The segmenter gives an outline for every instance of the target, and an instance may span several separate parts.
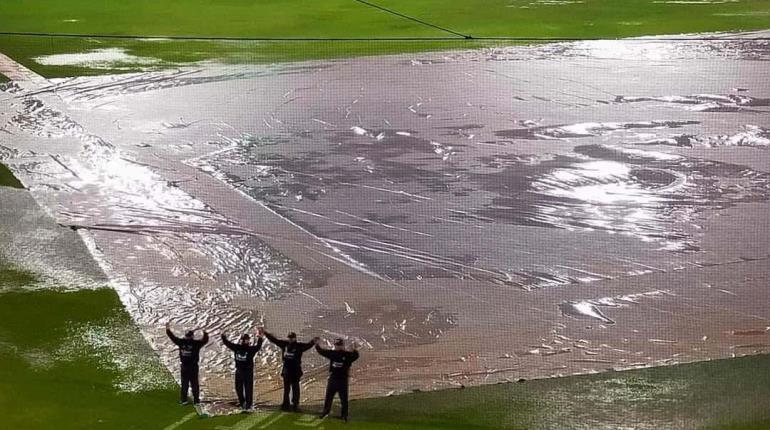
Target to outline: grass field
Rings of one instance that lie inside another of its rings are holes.
[[[354,401],[351,410],[353,422],[346,426],[333,419],[318,423],[312,416],[271,412],[199,420],[190,407],[176,406],[177,386],[141,336],[112,289],[73,292],[31,291],[26,288],[37,280],[36,274],[4,262],[0,245],[0,429],[208,429],[215,430],[341,428],[372,430],[558,428],[665,428],[770,429],[770,355],[622,372],[617,372]],[[298,1],[127,0],[107,3],[84,0],[1,0],[0,5],[0,32],[73,33],[148,36],[193,36],[289,38],[440,37],[452,36],[348,0]],[[553,6],[533,0],[381,0],[377,3],[475,37],[611,38],[641,35],[770,28],[770,2],[755,0],[709,4],[676,4],[644,0],[595,0]],[[250,41],[156,40],[0,35],[0,51],[48,77],[131,71],[208,60],[229,62],[264,63],[434,50],[459,49],[514,43],[509,41]],[[129,56],[121,62],[98,65],[43,65],[34,59],[44,55],[92,52],[116,47]],[[0,163],[0,185],[21,188],[20,182]]]
[[[171,36],[282,37],[434,37],[451,35],[372,8],[351,0],[335,0],[315,1],[300,0],[236,1],[181,0],[173,2],[146,0],[112,1],[98,4],[87,0],[4,0],[0,9],[2,31],[104,34],[108,35]],[[450,29],[475,36],[502,37],[605,37],[760,28],[768,26],[768,3],[763,0],[746,0],[697,5],[644,0],[597,0],[551,5],[533,0],[376,0],[375,3]]]
[[[86,0],[4,0],[0,5],[0,32],[24,32],[109,35],[272,38],[392,38],[453,37],[457,36],[395,16],[351,0],[312,2],[306,0],[232,1],[181,0],[174,2],[131,0],[109,3],[109,7]],[[546,2],[542,0],[466,0],[462,1],[430,0],[380,0],[378,4],[458,32],[476,37],[572,38],[614,38],[627,36],[770,28],[770,4],[764,0],[745,0],[707,4],[685,4],[646,0],[585,0],[578,2]],[[229,62],[265,63],[391,53],[467,48],[513,43],[509,41],[437,41],[255,42],[159,41],[86,38],[62,38],[1,35],[0,50],[47,77],[122,71],[211,59]],[[46,66],[39,64],[34,58],[50,54],[80,53],[107,48],[119,48],[140,59],[125,58],[123,63],[112,67]]]

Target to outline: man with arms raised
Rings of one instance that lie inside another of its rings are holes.
[[[349,370],[353,362],[359,358],[359,354],[355,343],[353,343],[351,350],[345,350],[344,339],[338,338],[334,340],[334,349],[331,350],[323,348],[318,344],[320,338],[314,338],[315,350],[321,355],[329,359],[329,374],[323,411],[320,418],[324,418],[330,413],[333,400],[335,393],[339,395],[341,406],[341,419],[347,423],[348,417],[348,392]]]
[[[176,337],[171,330],[169,321],[166,324],[166,333],[173,343],[178,346],[179,351],[181,382],[180,403],[185,405],[189,403],[188,396],[188,387],[192,389],[193,399],[193,403],[196,405],[200,403],[199,388],[199,355],[201,348],[207,344],[209,340],[209,334],[204,330],[202,339],[195,339],[194,335],[196,330],[188,330],[183,338]]]
[[[255,356],[261,348],[263,341],[261,334],[255,346],[252,343],[249,334],[243,334],[240,338],[239,343],[234,343],[228,340],[226,334],[222,332],[221,339],[225,346],[234,352],[234,356],[236,369],[235,374],[235,388],[238,399],[239,405],[244,412],[251,410],[253,403],[254,360]]]
[[[290,407],[295,412],[299,410],[300,392],[300,380],[303,373],[301,366],[301,362],[303,353],[315,345],[315,339],[305,343],[297,342],[296,335],[293,331],[289,333],[286,340],[278,339],[271,334],[264,330],[264,328],[259,328],[260,335],[264,335],[271,342],[281,349],[281,353],[283,365],[281,375],[283,379],[283,401],[281,407],[282,410],[289,410]],[[291,395],[291,404],[290,401],[290,393]]]

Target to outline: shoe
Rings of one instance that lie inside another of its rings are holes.
[[[340,419],[345,423],[349,422],[348,421],[348,417],[346,416],[341,416]]]
[[[320,421],[321,420],[325,419],[328,415],[328,413],[322,413],[319,417]]]
[[[290,407],[288,404],[282,404],[280,407],[281,410],[284,411],[289,411]]]
[[[297,405],[292,405],[291,411],[292,410],[294,412],[299,412],[299,406]]]
[[[189,400],[180,400],[179,399],[178,404],[183,405],[188,405],[190,404]]]

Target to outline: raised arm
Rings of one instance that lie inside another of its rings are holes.
[[[264,340],[262,337],[258,337],[258,339],[256,345],[253,346],[253,349],[255,353],[259,351],[261,348],[263,344]]]
[[[201,347],[205,345],[209,342],[209,334],[207,331],[203,330],[203,337],[200,341],[200,343]]]
[[[274,344],[283,349],[287,346],[288,342],[284,340],[281,340],[277,338],[268,332],[263,330],[262,332],[267,339]]]
[[[327,358],[330,358],[330,355],[331,351],[323,348],[316,342],[315,344],[315,348],[318,354],[319,354]]]
[[[167,322],[165,326],[166,332],[167,335],[174,344],[179,345],[180,345],[180,343],[181,339],[175,336],[170,327],[170,323]]]
[[[235,349],[236,344],[228,340],[226,334],[222,332],[221,337],[222,341],[225,346],[230,349],[233,350]]]
[[[316,345],[316,340],[315,338],[310,341],[310,342],[299,344],[299,349],[303,352],[304,352]]]

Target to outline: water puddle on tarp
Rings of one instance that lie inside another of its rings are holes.
[[[170,319],[177,330],[198,326],[235,333],[265,324],[273,331],[348,338],[363,344],[363,358],[353,369],[355,397],[721,357],[765,350],[768,252],[767,215],[770,192],[770,75],[767,70],[770,48],[765,40],[658,40],[650,38],[390,56],[278,66],[206,66],[175,71],[55,80],[36,90],[8,84],[0,91],[0,153],[36,199],[59,223],[75,228],[100,263],[147,339],[173,370],[177,358],[161,327]],[[219,401],[231,397],[230,354],[216,341],[203,352],[205,397]],[[277,399],[279,356],[268,346],[258,368],[260,399]],[[310,353],[306,393],[311,400],[322,396],[323,360]]]

